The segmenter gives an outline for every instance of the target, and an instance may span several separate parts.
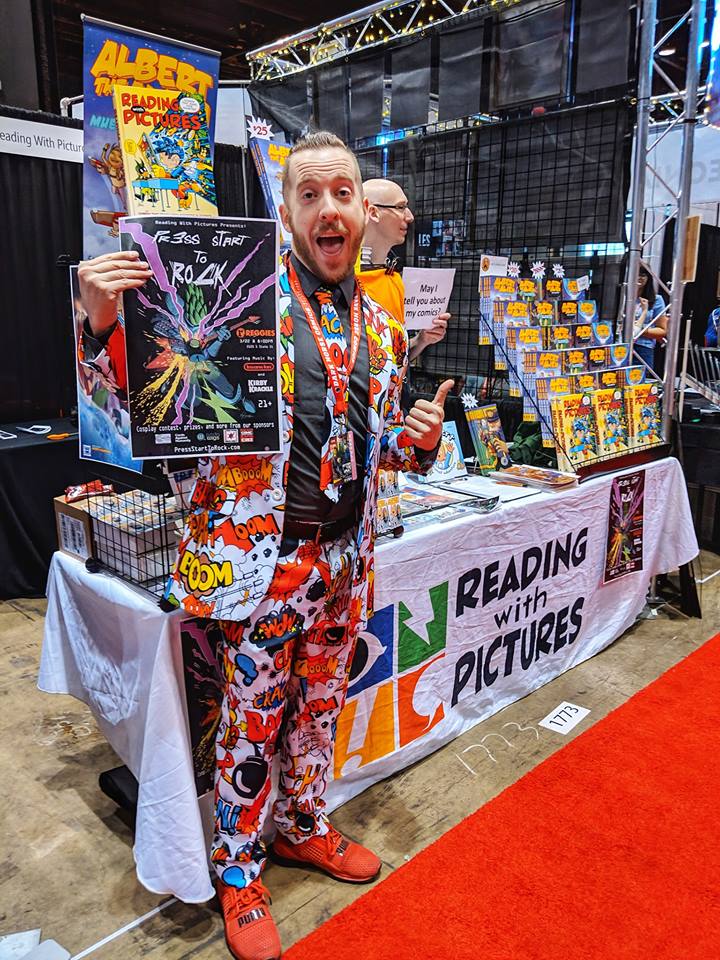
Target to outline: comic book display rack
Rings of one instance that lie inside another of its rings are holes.
[[[510,395],[523,399],[523,421],[539,423],[543,446],[556,453],[559,469],[584,477],[655,459],[668,453],[661,434],[660,383],[652,371],[633,356],[632,345],[616,340],[613,322],[599,318],[595,300],[587,298],[590,278],[568,279],[561,264],[553,263],[548,276],[545,262],[533,262],[530,277],[520,277],[520,266],[503,258],[485,257],[480,267],[480,345],[494,347],[495,369],[508,377]]]

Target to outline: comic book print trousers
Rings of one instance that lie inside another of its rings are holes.
[[[359,624],[351,622],[350,597],[357,550],[357,529],[353,528],[338,539],[324,544],[283,539],[273,580],[267,594],[249,620],[240,623],[220,621],[223,638],[222,662],[226,684],[216,741],[215,822],[211,861],[218,876],[227,884],[243,887],[259,876],[266,859],[262,834],[270,797],[273,759],[278,754],[278,792],[271,812],[278,830],[294,843],[328,832],[323,798],[332,761],[337,718],[344,703],[352,657]]]

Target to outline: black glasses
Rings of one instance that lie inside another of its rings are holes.
[[[406,212],[409,208],[408,201],[392,204],[372,203],[372,206],[385,209],[393,209],[398,211],[402,213]]]

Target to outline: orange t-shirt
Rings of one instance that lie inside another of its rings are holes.
[[[379,304],[399,323],[404,325],[404,287],[401,276],[396,272],[388,274],[384,268],[357,272],[358,279],[368,296]]]

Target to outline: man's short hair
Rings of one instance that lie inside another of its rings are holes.
[[[362,188],[362,177],[356,155],[341,138],[329,131],[320,130],[308,133],[295,142],[288,155],[282,174],[282,190],[284,199],[289,175],[290,164],[293,157],[298,153],[309,150],[318,150],[330,148],[338,148],[344,150],[353,160],[357,175],[358,185]]]

